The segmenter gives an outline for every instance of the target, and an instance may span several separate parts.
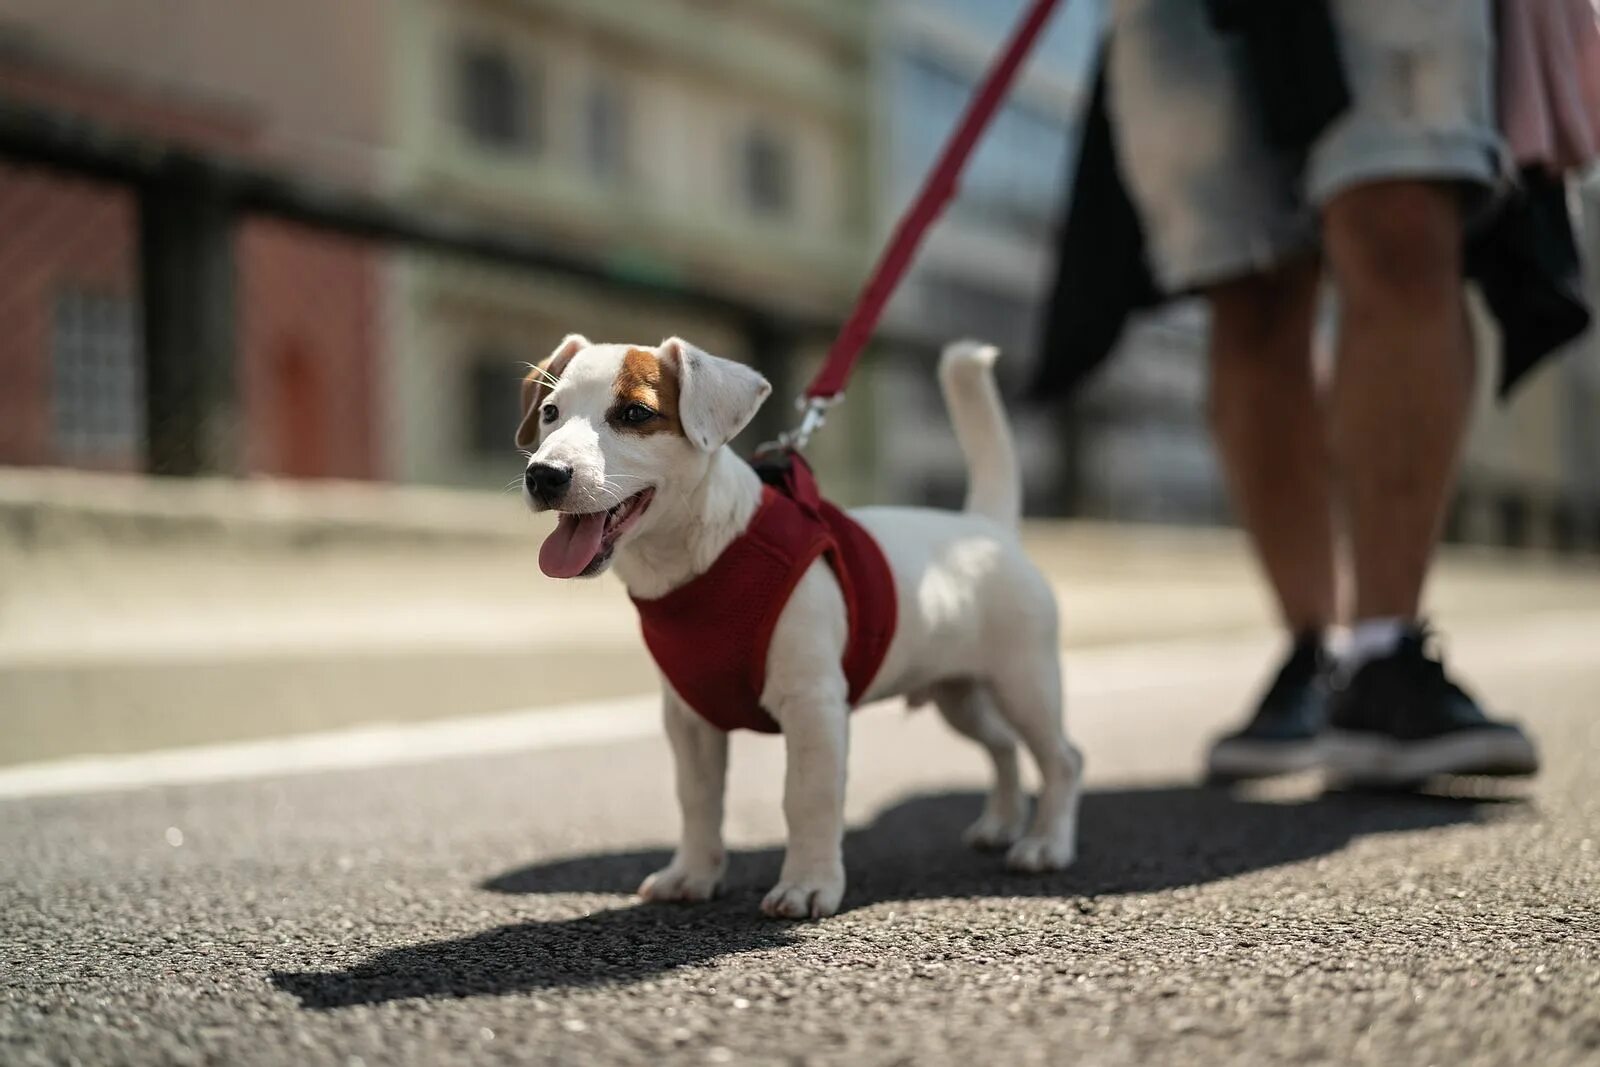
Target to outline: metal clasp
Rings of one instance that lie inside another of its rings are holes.
[[[828,410],[843,397],[802,397],[796,399],[796,408],[802,412],[800,423],[794,428],[780,433],[777,439],[761,445],[756,451],[757,456],[779,451],[801,450],[806,446],[814,433],[825,424]]]

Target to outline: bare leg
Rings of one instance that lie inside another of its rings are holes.
[[[727,865],[722,830],[728,743],[727,734],[709,724],[669,692],[664,695],[664,721],[674,758],[677,795],[682,819],[681,842],[669,866],[649,876],[640,887],[639,895],[651,901],[697,901],[709,899],[719,888]]]
[[[1341,295],[1340,341],[1331,404],[1332,441],[1341,499],[1349,525],[1355,573],[1355,618],[1416,617],[1455,471],[1471,405],[1475,362],[1466,330],[1461,270],[1462,240],[1458,201],[1450,186],[1417,182],[1383,182],[1357,187],[1337,196],[1324,211],[1326,249]]]
[[[1209,292],[1212,311],[1210,406],[1211,425],[1232,500],[1275,593],[1282,618],[1291,632],[1301,634],[1326,629],[1337,617],[1331,474],[1323,411],[1311,360],[1311,334],[1317,294],[1317,265],[1308,259],[1269,275],[1260,275],[1220,285]]]

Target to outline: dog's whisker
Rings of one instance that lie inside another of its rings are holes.
[[[541,384],[552,387],[560,380],[543,367],[533,363],[521,362],[520,365],[527,368],[527,374]]]
[[[602,500],[608,497],[614,501],[618,502],[622,499],[616,490],[603,483],[595,485],[594,495]]]

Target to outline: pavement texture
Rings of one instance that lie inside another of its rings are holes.
[[[407,766],[0,802],[0,1062],[257,1064],[520,1063],[985,1064],[1597,1064],[1600,1045],[1600,612],[1507,609],[1452,630],[1450,652],[1484,693],[1523,716],[1542,742],[1547,772],[1522,791],[1465,783],[1434,796],[1325,795],[1313,778],[1230,792],[1194,784],[1205,736],[1234,719],[1275,650],[1267,635],[1068,651],[1069,727],[1090,760],[1078,865],[1063,874],[1021,878],[957,842],[978,809],[982,757],[929,714],[865,708],[853,733],[846,911],[814,924],[765,920],[756,908],[779,866],[781,742],[740,736],[734,746],[727,829],[736,853],[725,898],[704,906],[640,906],[630,890],[665,859],[677,826],[665,743],[656,738],[500,753]]]

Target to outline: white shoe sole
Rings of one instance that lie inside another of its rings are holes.
[[[1325,759],[1330,776],[1345,784],[1368,785],[1399,785],[1444,775],[1527,776],[1537,772],[1539,765],[1536,749],[1524,735],[1503,731],[1462,731],[1423,741],[1403,741],[1379,735],[1330,730],[1324,740]]]
[[[1321,738],[1316,738],[1300,742],[1272,742],[1235,738],[1217,742],[1210,750],[1207,762],[1208,776],[1217,779],[1250,779],[1297,773],[1317,769],[1323,765],[1324,753]]]

